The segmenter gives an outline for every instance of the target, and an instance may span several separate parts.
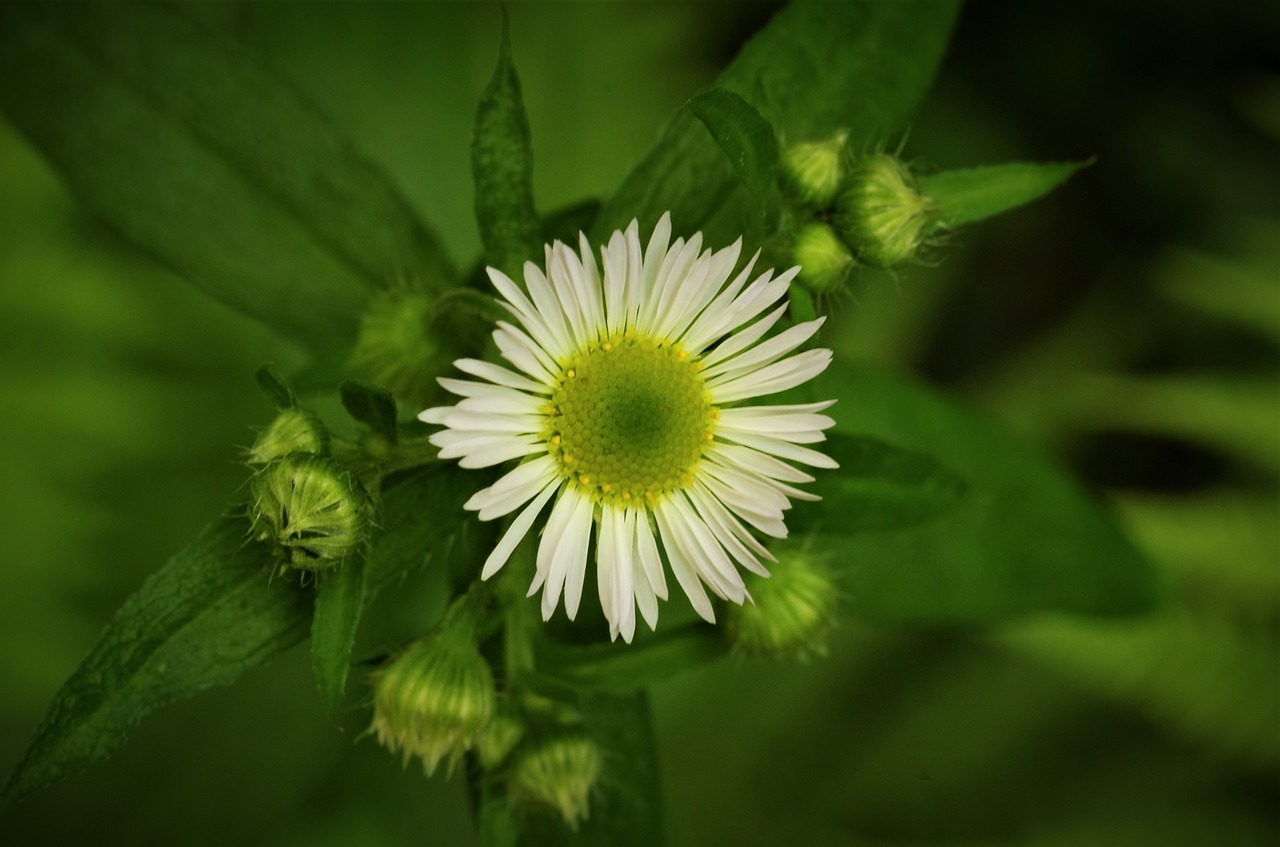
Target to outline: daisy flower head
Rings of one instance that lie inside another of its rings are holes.
[[[475,380],[440,378],[441,386],[462,398],[455,405],[428,409],[419,418],[444,428],[430,436],[442,459],[459,459],[465,469],[521,462],[464,504],[484,521],[515,514],[481,571],[482,580],[496,574],[542,514],[550,509],[539,540],[531,596],[540,590],[543,619],[550,619],[562,597],[570,620],[579,608],[593,538],[598,595],[612,635],[632,641],[638,613],[655,629],[659,600],[669,597],[663,559],[700,616],[715,622],[708,593],[739,604],[750,599],[738,568],[768,576],[764,563],[774,559],[756,535],[785,538],[784,512],[794,499],[819,499],[794,486],[814,479],[794,465],[836,468],[829,456],[803,445],[822,441],[833,420],[821,413],[835,401],[795,405],[740,405],[744,401],[790,389],[818,375],[831,361],[827,348],[793,352],[818,331],[822,318],[768,334],[785,313],[787,288],[800,268],[750,278],[759,252],[735,275],[742,239],[719,251],[704,249],[701,234],[673,241],[668,213],[642,249],[637,221],[612,235],[597,261],[584,235],[578,251],[558,241],[545,249],[545,269],[526,262],[524,289],[493,267],[487,273],[514,321],[499,321],[493,337],[509,367],[465,358],[454,365]]]

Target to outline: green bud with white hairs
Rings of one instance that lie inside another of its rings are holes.
[[[588,818],[590,796],[603,770],[604,756],[599,744],[586,733],[571,731],[554,735],[519,752],[513,765],[509,783],[514,795],[532,806],[547,808],[557,812],[572,829],[576,830],[580,822]]]
[[[247,454],[246,461],[251,465],[265,465],[276,459],[292,454],[324,454],[328,452],[329,435],[319,417],[310,411],[297,407],[290,407],[281,410],[268,426],[261,431]]]
[[[860,261],[881,269],[893,268],[916,258],[934,221],[937,209],[934,201],[920,192],[913,176],[905,164],[892,155],[879,153],[856,162],[837,201],[835,221],[841,235]]]
[[[827,568],[819,556],[801,545],[786,543],[773,550],[778,560],[770,569],[771,577],[765,578],[752,575],[747,584],[755,603],[727,607],[728,631],[736,649],[748,655],[767,657],[804,657],[825,652],[825,640],[836,620],[838,590]]]
[[[796,278],[799,284],[814,294],[830,294],[842,288],[850,271],[856,263],[849,249],[829,225],[819,222],[812,222],[801,228],[794,237],[791,255],[792,262],[802,268]]]
[[[325,456],[293,453],[270,462],[258,471],[250,482],[252,535],[255,539],[274,544],[286,565],[305,571],[322,571],[338,565],[361,549],[369,522],[370,502],[366,493],[356,478]]]
[[[846,143],[848,135],[847,131],[841,130],[824,140],[790,145],[782,151],[780,163],[783,184],[796,199],[812,209],[819,210],[829,207],[835,199],[847,167]]]

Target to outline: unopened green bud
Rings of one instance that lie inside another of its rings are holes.
[[[799,546],[788,544],[775,551],[778,561],[772,566],[769,579],[748,574],[747,586],[755,602],[728,608],[728,629],[736,648],[749,655],[773,657],[786,656],[806,656],[825,652],[825,638],[834,624],[838,591],[825,566],[816,555]]]
[[[415,643],[380,672],[375,684],[373,730],[379,742],[393,752],[401,752],[406,763],[412,756],[420,757],[427,775],[432,774],[442,759],[448,758],[450,772],[466,751],[476,745],[493,716],[495,708],[495,685],[489,666],[478,650],[470,627],[447,628]]]
[[[573,830],[588,817],[590,795],[603,770],[603,754],[598,744],[586,734],[574,733],[550,738],[521,751],[517,757],[511,775],[511,788],[517,796],[537,806],[549,807],[558,813]]]
[[[361,547],[368,521],[369,502],[364,490],[353,476],[325,457],[294,453],[271,462],[257,472],[250,482],[252,533],[256,539],[274,544],[282,553],[285,563],[300,570],[319,571],[337,565]]]
[[[525,728],[523,721],[517,716],[507,711],[499,711],[478,738],[475,747],[481,766],[487,770],[492,770],[503,762],[524,736]]]
[[[828,208],[834,200],[839,189],[845,170],[847,132],[842,130],[825,140],[795,144],[784,149],[781,156],[781,169],[784,185],[801,202],[814,209]]]
[[[932,199],[920,193],[913,176],[904,164],[891,155],[881,153],[858,160],[838,200],[836,222],[845,241],[852,246],[858,258],[866,263],[885,270],[916,258],[937,209]]]
[[[318,416],[311,412],[297,407],[292,407],[281,410],[272,422],[260,432],[253,445],[248,451],[247,462],[252,465],[264,465],[274,460],[294,453],[311,454],[325,454],[328,449],[328,433]]]
[[[397,397],[412,403],[424,402],[435,390],[434,375],[442,371],[441,350],[430,327],[430,299],[426,294],[418,292],[396,292],[371,299],[362,318],[356,345],[351,356],[351,365],[364,372],[375,383],[388,389]]]
[[[792,262],[802,268],[796,282],[815,294],[825,294],[840,290],[855,262],[852,254],[830,226],[817,221],[803,226],[796,234],[792,249]]]

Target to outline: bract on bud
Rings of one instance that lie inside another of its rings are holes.
[[[904,164],[890,154],[880,153],[859,160],[854,166],[837,202],[836,223],[844,240],[851,246],[859,260],[882,269],[892,268],[916,257],[931,224],[936,208],[932,199],[920,193],[913,176]]]
[[[499,710],[478,738],[475,747],[481,766],[487,770],[492,770],[503,762],[524,736],[525,726],[523,722],[517,715],[505,710]]]
[[[353,476],[323,456],[294,453],[271,462],[257,472],[250,482],[252,534],[255,539],[275,544],[287,565],[306,571],[321,571],[340,563],[361,547],[368,521],[369,502],[364,490]]]
[[[748,588],[754,599],[754,604],[728,608],[728,630],[736,648],[750,655],[771,657],[820,655],[825,649],[825,638],[835,622],[838,591],[825,566],[818,557],[800,546],[789,544],[773,551],[779,560],[770,568],[771,576],[767,578],[753,576],[748,581]]]
[[[375,682],[373,731],[380,743],[394,752],[402,752],[405,761],[414,756],[421,758],[426,773],[432,774],[441,760],[448,757],[450,771],[466,751],[476,745],[495,713],[495,686],[490,668],[477,649],[471,626],[446,628],[413,644],[380,672]]]
[[[247,462],[252,465],[264,465],[274,460],[294,453],[309,454],[325,454],[328,449],[328,433],[318,416],[311,412],[297,407],[290,407],[280,411],[270,424],[259,433],[247,456]]]
[[[552,737],[519,752],[513,767],[510,784],[514,795],[536,806],[550,807],[560,815],[573,830],[588,817],[590,793],[596,784],[603,768],[603,754],[598,744],[585,733],[572,733]]]
[[[834,201],[846,169],[846,150],[847,132],[842,130],[823,141],[801,143],[788,146],[781,153],[780,165],[784,185],[796,199],[813,209],[826,209]]]
[[[825,294],[840,290],[855,263],[853,255],[831,227],[821,222],[814,222],[804,226],[796,233],[792,247],[792,262],[802,268],[796,278],[798,283],[815,294]]]

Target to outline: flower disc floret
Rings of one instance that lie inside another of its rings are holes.
[[[639,497],[651,502],[692,483],[691,472],[712,437],[715,413],[698,366],[680,346],[663,345],[628,332],[581,353],[562,371],[552,397],[546,426],[549,449],[563,473],[591,497],[618,506]]]

